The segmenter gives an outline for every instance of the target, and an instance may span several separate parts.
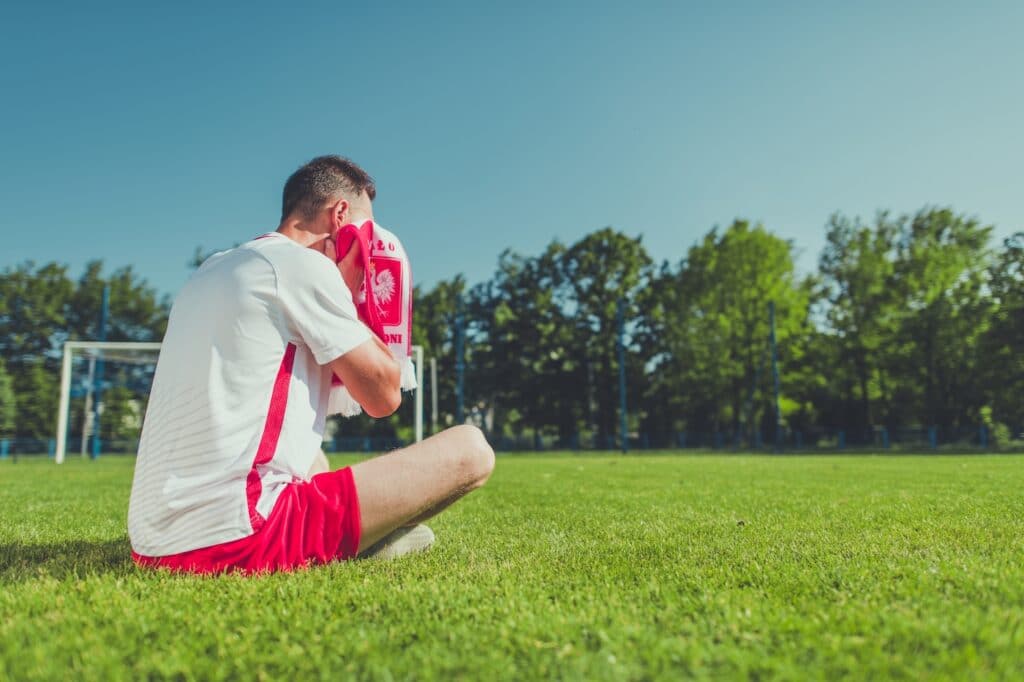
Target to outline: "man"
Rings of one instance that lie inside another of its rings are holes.
[[[337,375],[368,414],[378,419],[392,414],[401,403],[399,367],[384,344],[358,320],[352,297],[363,277],[357,247],[336,264],[333,236],[343,226],[371,219],[376,187],[368,174],[348,159],[325,155],[299,168],[284,185],[282,220],[276,231],[208,259],[184,286],[172,309],[154,380],[139,451],[128,514],[128,527],[135,560],[141,565],[196,572],[285,570],[374,552],[391,556],[428,547],[434,534],[419,524],[488,480],[494,464],[494,454],[477,428],[460,425],[409,447],[331,473],[320,450],[332,373]]]

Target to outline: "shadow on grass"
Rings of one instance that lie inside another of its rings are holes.
[[[130,554],[130,546],[127,536],[116,540],[104,541],[70,541],[62,543],[42,544],[13,543],[0,545],[0,584],[12,584],[45,577],[58,579],[79,578],[91,575],[115,573],[127,574],[134,569]]]

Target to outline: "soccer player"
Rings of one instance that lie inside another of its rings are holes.
[[[332,236],[341,226],[373,219],[374,180],[357,165],[341,157],[325,155],[299,168],[284,184],[282,217],[278,230],[211,257],[193,274],[174,302],[158,362],[139,449],[128,514],[128,528],[135,561],[141,565],[204,573],[238,570],[246,572],[284,570],[372,553],[388,557],[429,547],[435,536],[422,522],[486,482],[494,466],[494,453],[476,427],[460,425],[406,448],[332,472],[321,450],[332,373],[337,375],[370,417],[389,417],[401,403],[399,367],[386,346],[358,319],[352,297],[363,277],[356,246],[336,265]]]

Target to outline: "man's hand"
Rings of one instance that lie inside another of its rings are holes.
[[[323,252],[326,256],[336,263],[344,282],[351,292],[354,300],[356,300],[359,290],[363,282],[364,274],[361,255],[361,246],[359,240],[353,240],[351,247],[339,263],[337,258],[336,235],[332,235],[324,239]]]

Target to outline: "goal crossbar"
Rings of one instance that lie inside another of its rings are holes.
[[[59,464],[64,462],[66,457],[66,445],[69,414],[73,351],[78,350],[115,351],[159,351],[162,345],[160,342],[115,342],[69,341],[64,344],[63,351],[56,439],[55,448],[55,461]],[[416,442],[423,440],[423,346],[413,346],[412,350],[418,388],[415,391],[414,437]]]

